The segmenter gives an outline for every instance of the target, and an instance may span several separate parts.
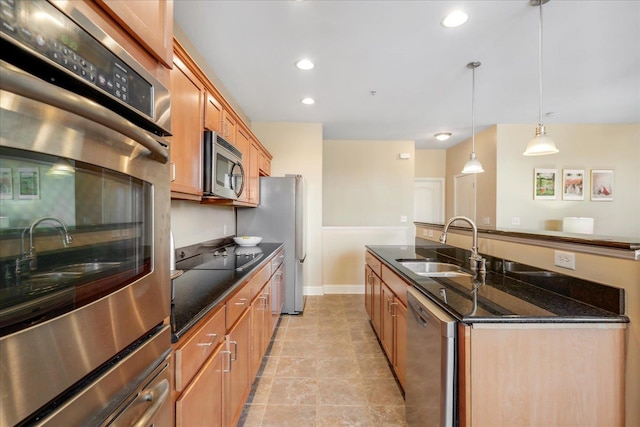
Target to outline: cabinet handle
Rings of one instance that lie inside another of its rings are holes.
[[[176,166],[175,162],[170,162],[171,168],[171,177],[170,182],[174,182],[176,179]]]
[[[398,304],[397,302],[394,302],[390,304],[391,308],[391,316],[393,317],[397,317],[397,314],[395,312],[395,306],[399,305]]]
[[[233,344],[235,349],[235,357],[231,357],[230,360],[233,362],[237,361],[238,349],[238,345],[237,341],[229,341],[229,343]]]
[[[227,350],[224,350],[220,352],[228,355],[228,369],[224,368],[223,367],[223,372],[226,373],[227,373],[231,372],[232,368],[231,357],[231,351]]]
[[[218,335],[214,333],[209,333],[205,335],[213,339],[209,342],[205,343],[198,343],[197,346],[206,347],[212,346],[214,344],[215,340],[215,339]]]
[[[246,298],[242,298],[238,301],[240,302],[236,302],[235,305],[240,306],[244,306],[246,304],[247,300]]]

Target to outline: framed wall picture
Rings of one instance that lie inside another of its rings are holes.
[[[563,200],[584,200],[584,170],[570,169],[563,169],[562,196]]]
[[[544,169],[536,168],[534,171],[534,200],[556,200],[556,193],[557,169]]]
[[[12,172],[11,168],[0,168],[0,199],[13,199],[13,187]]]
[[[18,168],[19,184],[19,190],[18,199],[37,199],[40,197],[39,178],[39,172],[38,168]]]
[[[591,169],[591,201],[613,201],[613,170],[609,169]]]

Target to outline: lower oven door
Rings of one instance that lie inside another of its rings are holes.
[[[170,357],[170,349],[166,347],[166,339],[170,333],[168,325],[160,327],[149,336],[135,343],[114,361],[97,374],[92,382],[79,386],[69,394],[68,400],[62,400],[57,407],[37,421],[34,425],[47,427],[66,426],[109,426],[168,427],[172,425],[171,386],[171,375],[172,365]]]

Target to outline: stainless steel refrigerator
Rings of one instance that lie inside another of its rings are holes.
[[[306,256],[306,248],[305,239],[304,180],[301,175],[288,175],[284,177],[260,177],[260,202],[257,208],[237,208],[236,213],[236,235],[262,236],[264,243],[283,243],[285,254],[285,298],[282,312],[289,314],[300,314],[304,309],[303,286],[303,269]]]

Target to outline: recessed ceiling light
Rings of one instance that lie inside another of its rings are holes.
[[[311,60],[307,59],[302,59],[298,61],[295,63],[296,67],[302,70],[309,70],[313,69],[315,65]]]
[[[448,28],[452,28],[457,27],[466,23],[468,19],[468,15],[464,12],[459,10],[456,10],[447,15],[442,21],[441,24]]]
[[[435,138],[439,140],[440,141],[444,141],[448,140],[451,136],[452,134],[448,132],[441,132],[434,134]]]
[[[301,99],[301,103],[305,104],[306,105],[311,105],[315,103],[315,100],[313,98],[309,97],[304,97],[306,98]]]

